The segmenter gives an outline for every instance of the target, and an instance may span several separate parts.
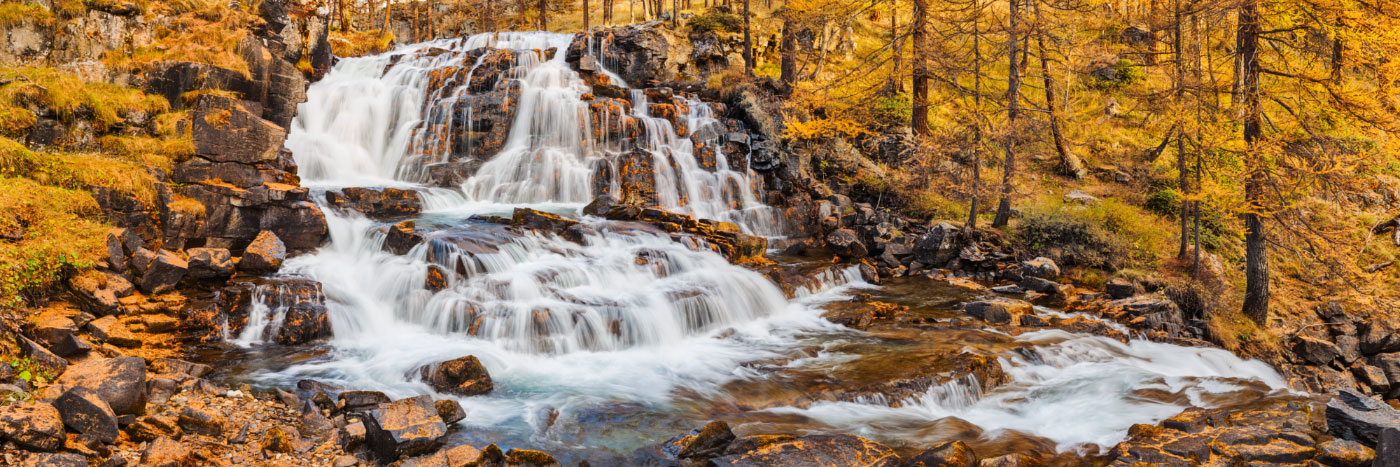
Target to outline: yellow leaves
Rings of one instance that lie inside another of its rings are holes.
[[[833,118],[817,118],[806,121],[801,121],[790,117],[785,118],[786,127],[783,132],[783,137],[798,140],[812,140],[836,137],[851,138],[861,136],[868,136],[874,134],[864,121],[858,119],[837,117]]]

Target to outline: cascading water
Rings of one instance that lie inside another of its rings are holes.
[[[607,105],[562,58],[573,36],[542,33],[498,33],[410,45],[385,55],[341,60],[326,77],[311,87],[287,140],[305,185],[324,190],[353,186],[391,186],[418,190],[426,209],[415,221],[427,239],[402,256],[383,251],[385,224],[323,206],[330,229],[330,242],[315,253],[288,260],[280,272],[320,281],[334,332],[329,355],[265,369],[250,378],[280,386],[306,377],[402,397],[431,391],[414,369],[465,355],[476,355],[490,371],[497,388],[491,395],[461,399],[476,437],[556,451],[625,453],[686,429],[714,413],[703,401],[723,401],[745,384],[759,384],[769,376],[746,367],[749,362],[787,358],[816,340],[853,338],[851,331],[821,319],[819,305],[840,297],[845,287],[866,287],[852,271],[830,271],[797,288],[798,299],[790,300],[767,278],[711,252],[688,250],[660,231],[583,216],[583,237],[567,240],[549,233],[526,233],[470,218],[475,214],[500,214],[522,206],[572,215],[600,192],[621,196],[641,176],[653,188],[642,194],[669,210],[733,222],[746,232],[773,237],[783,233],[742,153],[724,150],[726,141],[739,139],[707,103],[654,90],[630,89],[626,107]],[[1189,404],[1210,404],[1208,395],[1234,390],[1224,377],[1254,378],[1275,389],[1282,386],[1270,369],[1229,356],[1146,342],[1114,347],[1085,336],[1022,337],[1044,349],[1045,361],[1004,360],[1014,380],[1007,390],[985,395],[938,387],[896,409],[877,403],[819,402],[803,408],[770,408],[771,413],[800,415],[821,425],[884,439],[905,434],[880,419],[888,417],[916,424],[947,416],[963,417],[989,430],[1012,429],[1052,439],[1066,448],[1083,443],[1111,444],[1132,423],[1151,423]],[[1109,420],[1085,417],[1071,432],[1058,434],[1037,423],[1042,417],[1075,410],[1098,397],[1118,401],[1125,411]],[[257,349],[285,310],[259,308],[244,331],[230,340]],[[1142,401],[1129,394],[1156,385],[1192,397],[1186,402]],[[786,368],[837,364],[842,357],[823,354],[789,361]],[[444,184],[433,170],[469,168],[464,178]],[[429,289],[424,283],[432,270],[446,274],[446,287]],[[1197,365],[1169,367],[1156,362],[1184,355]],[[652,97],[669,99],[669,105],[653,106]]]

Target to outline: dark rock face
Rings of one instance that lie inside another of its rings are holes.
[[[167,213],[165,237],[167,244],[172,244],[227,248],[237,253],[260,232],[269,230],[277,234],[291,250],[300,251],[319,247],[327,232],[323,214],[308,199],[308,190],[299,186],[295,163],[281,145],[286,133],[284,127],[262,118],[237,101],[213,95],[202,95],[191,112],[192,134],[196,148],[196,156],[176,166],[171,175],[172,181],[187,184],[181,193],[205,206],[203,218],[177,219],[176,213]]]
[[[1400,430],[1393,428],[1387,428],[1381,432],[1380,439],[1374,452],[1375,460],[1371,467],[1400,467]],[[1364,461],[1366,452],[1362,451],[1354,457],[1359,461]],[[1339,462],[1337,463],[1330,463],[1327,465],[1347,465]],[[1354,446],[1352,452],[1359,451]],[[1356,465],[1360,466],[1365,465],[1359,462]],[[1364,446],[1359,449],[1366,449]]]
[[[492,391],[494,386],[489,374],[485,368],[475,356],[468,355],[463,357],[423,367],[420,371],[423,380],[439,391],[469,396],[486,394]]]
[[[367,441],[376,457],[382,461],[389,462],[404,456],[412,456],[429,452],[440,446],[440,440],[447,432],[446,425],[437,413],[429,396],[418,396],[385,404],[367,413],[364,419],[367,432]]]
[[[381,392],[375,391],[346,391],[341,393],[337,397],[340,405],[344,411],[350,412],[363,411],[375,408],[382,404],[388,404],[391,400],[388,396]]]
[[[902,462],[892,449],[872,441],[849,435],[812,435],[775,443],[753,452],[725,456],[712,459],[709,465],[716,466],[774,466],[835,465],[855,467],[894,467],[903,466]]]
[[[70,356],[91,350],[91,345],[84,341],[76,335],[77,326],[71,319],[55,311],[43,312],[35,317],[31,335],[56,355]]]
[[[275,340],[278,344],[290,346],[303,344],[319,339],[330,337],[332,332],[327,313],[327,308],[322,304],[317,304],[309,302],[298,302],[289,307],[286,311],[283,321],[277,331]]]
[[[1349,391],[1344,390],[1337,393],[1335,398],[1327,403],[1325,414],[1329,432],[1339,438],[1358,441],[1369,446],[1376,446],[1380,440],[1381,432],[1387,429],[1400,429],[1400,412],[1375,399]]]
[[[1337,359],[1343,354],[1334,343],[1325,340],[1301,335],[1294,337],[1293,349],[1294,355],[1298,358],[1306,362],[1316,365],[1324,365]]]
[[[144,360],[137,357],[121,357],[105,359],[89,359],[72,366],[55,383],[66,388],[83,388],[89,390],[105,403],[117,414],[139,414],[144,411],[146,400],[146,369]]]
[[[971,302],[964,305],[963,311],[969,315],[982,320],[990,324],[1015,324],[1019,316],[1032,314],[1032,305],[1024,301],[1001,297],[994,297],[989,299]]]
[[[65,439],[63,424],[59,411],[50,404],[42,403],[13,403],[0,407],[0,439],[9,440],[25,448],[42,451],[53,451],[62,447]]]
[[[1124,299],[1134,296],[1143,292],[1141,286],[1127,279],[1121,278],[1114,278],[1109,280],[1105,286],[1105,290],[1113,299]]]
[[[440,418],[448,425],[451,425],[466,418],[465,410],[455,400],[447,399],[434,401],[434,406]]]
[[[418,192],[394,188],[370,188],[351,187],[336,191],[331,191],[326,193],[327,202],[338,209],[358,212],[372,219],[384,219],[409,216],[420,213],[422,207]]]
[[[674,72],[667,59],[671,46],[670,41],[661,30],[661,28],[654,25],[616,26],[609,29],[598,29],[593,32],[594,50],[586,52],[588,38],[583,34],[577,34],[565,53],[565,59],[576,69],[580,69],[585,55],[589,55],[605,64],[630,84],[637,86],[643,86],[649,83],[670,80]]]
[[[736,437],[725,421],[714,421],[667,441],[663,446],[663,451],[674,458],[683,459],[689,459],[693,458],[706,459],[722,455],[730,443],[734,441]]]
[[[116,415],[105,402],[89,389],[76,387],[65,392],[53,401],[53,405],[60,413],[63,423],[68,429],[81,434],[92,436],[99,441],[109,444],[115,441],[119,435]]]

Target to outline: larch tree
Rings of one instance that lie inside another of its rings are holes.
[[[1007,127],[1003,144],[1004,148],[1003,175],[999,203],[992,225],[994,227],[1003,227],[1009,223],[1011,212],[1011,200],[1014,190],[1014,181],[1016,169],[1015,145],[1017,120],[1020,112],[1020,100],[1021,72],[1018,60],[1020,53],[1018,46],[1021,39],[1019,35],[1019,0],[1010,0],[1009,5],[1007,36],[1008,71],[1006,99]]]

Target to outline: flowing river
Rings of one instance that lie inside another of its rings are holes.
[[[953,305],[972,296],[920,277],[876,288],[848,269],[827,269],[791,300],[768,278],[709,251],[693,251],[658,231],[581,215],[594,193],[594,172],[626,151],[643,150],[653,158],[656,201],[668,210],[735,223],[748,233],[777,238],[785,232],[775,212],[762,202],[745,154],[718,154],[708,170],[698,147],[721,148],[726,122],[705,102],[676,96],[686,107],[679,120],[652,117],[645,93],[612,76],[613,83],[631,91],[632,107],[608,116],[640,129],[620,138],[599,130],[585,98],[592,88],[563,59],[572,35],[537,33],[499,33],[410,45],[380,56],[345,59],[309,90],[286,142],[314,194],[344,187],[393,187],[417,190],[425,205],[415,224],[429,239],[401,257],[383,250],[385,223],[324,207],[331,240],[316,252],[286,261],[279,274],[311,277],[323,284],[335,337],[320,348],[291,350],[262,341],[262,329],[273,319],[253,319],[226,357],[240,360],[233,377],[262,386],[290,387],[305,378],[349,388],[382,391],[396,398],[432,392],[414,370],[423,365],[468,355],[478,356],[496,383],[490,395],[457,398],[468,414],[460,435],[470,441],[540,449],[572,460],[629,460],[635,452],[713,419],[727,419],[739,434],[846,432],[882,441],[907,454],[952,438],[1061,453],[1094,454],[1122,440],[1132,424],[1157,422],[1190,406],[1230,406],[1291,394],[1284,379],[1264,363],[1240,360],[1228,352],[1044,330],[1013,336],[994,329],[911,329],[884,325],[859,332],[822,320],[823,309],[859,297],[899,303],[934,320],[954,317]],[[441,130],[474,118],[457,104],[475,96],[466,84],[437,93],[429,84],[436,69],[479,66],[480,47],[519,50],[519,60],[493,87],[520,86],[515,120],[498,152],[458,186],[436,187],[426,183],[424,164],[444,162],[465,146]],[[823,400],[821,390],[901,375],[966,350],[995,356],[1011,381],[985,393],[967,380],[932,386],[896,402],[877,396]],[[580,243],[549,234],[521,233],[471,216],[508,215],[515,207],[529,207],[579,219],[590,227]],[[430,264],[454,267],[448,287],[436,292],[423,286]],[[822,268],[801,258],[776,257],[782,268]]]

